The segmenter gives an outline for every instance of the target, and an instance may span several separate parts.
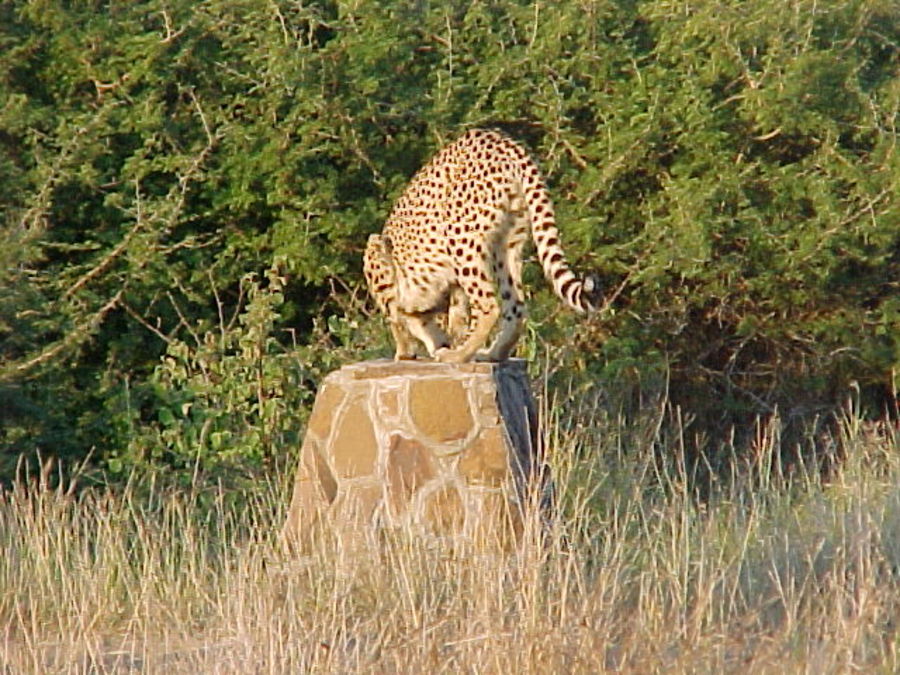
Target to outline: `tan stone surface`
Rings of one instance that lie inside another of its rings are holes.
[[[320,448],[318,443],[310,437],[305,441],[303,452],[306,455],[304,463],[310,466],[312,470],[309,475],[315,479],[321,492],[321,495],[329,504],[335,500],[337,492],[337,482],[332,472],[327,463],[322,456]]]
[[[500,428],[496,427],[490,427],[470,443],[463,452],[460,458],[458,466],[459,473],[465,480],[474,484],[485,484],[498,487],[510,475],[510,456],[505,437]]]
[[[334,504],[334,516],[339,525],[344,524],[352,527],[365,526],[371,522],[373,514],[383,500],[384,491],[381,485],[374,483],[353,483],[343,490]]]
[[[389,389],[379,393],[378,399],[380,407],[379,413],[387,417],[397,417],[400,412],[400,408],[399,397],[401,392],[395,389]]]
[[[409,400],[410,415],[415,425],[421,432],[434,441],[443,442],[463,439],[473,427],[473,421],[465,390],[461,382],[455,379],[422,379],[411,382]]]
[[[318,498],[318,489],[314,482],[307,479],[299,479],[294,482],[291,504],[282,533],[282,538],[293,540],[303,538],[318,518],[322,504]]]
[[[479,398],[479,413],[486,416],[496,416],[498,407],[497,409],[496,391],[489,391],[482,394]]]
[[[344,393],[338,385],[331,383],[326,383],[318,393],[308,424],[308,431],[312,431],[319,439],[323,440],[327,439],[332,421],[335,417],[337,408],[344,398]]]
[[[290,508],[282,534],[282,538],[292,545],[308,545],[308,540],[314,528],[318,526],[322,515],[330,503],[335,499],[337,487],[336,481],[319,453],[315,440],[307,435],[301,454],[300,463],[294,485]]]
[[[455,365],[424,361],[399,363],[380,361],[354,364],[328,375],[320,390],[307,428],[284,532],[291,540],[306,541],[329,532],[348,544],[344,551],[363,554],[376,539],[369,536],[374,528],[409,523],[440,536],[463,536],[489,542],[513,543],[523,528],[518,504],[528,475],[541,466],[539,436],[531,425],[536,414],[523,361]]]
[[[428,449],[421,443],[414,439],[396,434],[391,436],[391,443],[388,456],[387,475],[392,504],[396,514],[402,511],[415,492],[436,476],[436,471]]]
[[[365,476],[373,473],[378,449],[370,416],[365,407],[366,400],[358,396],[350,402],[341,416],[337,430],[330,449],[331,458],[336,473],[341,477]]]
[[[397,362],[384,359],[355,364],[347,367],[348,374],[354,379],[374,379],[379,380],[390,377],[431,377],[454,376],[461,373],[490,375],[497,365],[490,363],[472,362],[461,364],[450,364],[427,360],[418,360]]]

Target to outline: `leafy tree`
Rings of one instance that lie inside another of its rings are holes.
[[[294,446],[307,403],[322,373],[344,361],[388,352],[386,333],[366,303],[359,261],[366,235],[377,229],[410,176],[439,146],[470,125],[500,125],[530,145],[549,178],[567,248],[577,266],[599,269],[615,298],[608,310],[587,320],[561,313],[533,266],[527,272],[535,292],[526,355],[549,354],[563,376],[620,383],[666,370],[674,399],[719,426],[740,412],[804,414],[828,411],[856,381],[877,413],[895,392],[900,328],[897,112],[900,99],[900,10],[889,0],[757,2],[718,0],[415,3],[398,0],[377,3],[148,0],[138,3],[36,1],[0,3],[0,224],[7,245],[0,250],[0,343],[1,476],[10,476],[21,452],[96,459],[114,468],[159,461],[189,472],[259,469]],[[250,382],[264,372],[266,396]]]

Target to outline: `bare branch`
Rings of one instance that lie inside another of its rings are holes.
[[[130,316],[144,327],[162,340],[167,344],[172,344],[172,339],[171,338],[149,322],[127,303],[123,300],[120,300],[120,305]]]
[[[7,366],[0,371],[0,382],[24,374],[53,359],[65,350],[79,346],[87,341],[93,331],[100,326],[107,314],[119,305],[125,289],[122,288],[100,308],[87,319],[78,325],[60,340],[46,347],[36,356],[24,361]]]

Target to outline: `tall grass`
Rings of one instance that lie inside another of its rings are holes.
[[[843,464],[825,480],[816,469],[799,466],[789,477],[770,470],[782,449],[774,425],[759,424],[752,453],[698,500],[679,440],[686,433],[683,422],[660,406],[633,421],[616,420],[589,406],[546,426],[557,493],[552,515],[530,512],[525,534],[512,552],[474,542],[424,540],[403,532],[384,532],[363,551],[326,539],[307,557],[283,556],[277,536],[286,505],[286,483],[265,486],[239,509],[223,493],[210,500],[143,485],[116,491],[68,491],[22,485],[0,495],[0,672],[188,672],[192,673],[373,672],[844,672],[855,670],[898,671],[896,615],[900,606],[900,455],[896,428],[867,425],[850,412],[840,424]]]

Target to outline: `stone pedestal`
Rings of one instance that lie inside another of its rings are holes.
[[[290,508],[283,534],[288,542],[306,547],[315,533],[325,527],[340,536],[367,534],[384,527],[404,526],[422,534],[496,537],[507,542],[522,530],[522,507],[533,491],[541,470],[535,407],[522,359],[501,363],[444,364],[435,362],[397,362],[384,360],[352,364],[328,375],[319,390],[304,440]]]

